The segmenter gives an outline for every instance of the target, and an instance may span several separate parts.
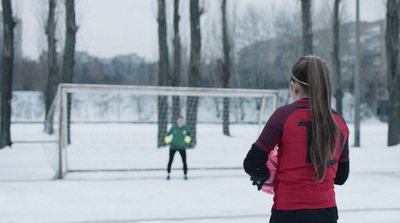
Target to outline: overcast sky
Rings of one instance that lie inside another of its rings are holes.
[[[90,54],[96,56],[109,58],[117,55],[135,53],[149,60],[156,60],[158,53],[156,11],[157,13],[157,0],[76,0],[77,23],[79,27],[77,34],[77,41],[76,50],[81,51],[86,51]],[[46,45],[46,40],[37,15],[40,7],[46,7],[47,0],[13,0],[20,2],[15,11],[22,18],[23,24],[23,56],[36,60]],[[360,0],[360,16],[362,21],[374,21],[385,18],[385,0]],[[267,7],[272,4],[276,4],[275,8],[282,7],[289,8],[293,10],[300,10],[300,0],[231,0],[235,2],[238,12],[247,5],[251,4],[262,7]],[[350,21],[355,21],[355,10],[356,0],[341,0]],[[189,27],[188,14],[187,9],[189,5],[189,0],[181,0],[183,15],[181,28],[182,32],[187,32]],[[204,0],[208,9],[207,13],[202,17],[213,16],[213,11],[218,10],[219,0]],[[315,11],[322,7],[320,0],[314,0],[316,5],[313,5]],[[173,0],[166,0],[171,7],[172,12]],[[60,33],[60,41],[64,41]]]

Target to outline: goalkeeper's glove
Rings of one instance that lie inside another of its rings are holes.
[[[164,138],[166,144],[168,144],[172,141],[171,140],[168,136],[166,138],[165,136],[165,140]]]
[[[261,190],[262,187],[265,182],[269,179],[270,175],[270,173],[266,165],[256,169],[256,171],[252,174],[250,174],[250,179],[252,182],[253,180],[252,185],[257,186],[258,191]]]
[[[191,137],[190,136],[186,136],[184,139],[184,140],[186,143],[190,143],[191,141]]]

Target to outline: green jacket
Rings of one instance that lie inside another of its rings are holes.
[[[172,133],[172,140],[170,143],[170,149],[186,149],[186,143],[183,139],[187,136],[191,136],[191,132],[188,126],[187,125],[183,125],[180,129],[175,123],[171,128],[167,134],[167,136],[171,135]]]

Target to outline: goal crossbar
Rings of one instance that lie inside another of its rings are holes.
[[[112,92],[118,94],[132,94],[132,91],[139,95],[155,95],[178,96],[198,96],[221,97],[258,97],[262,98],[264,96],[277,96],[277,90],[273,90],[251,89],[229,88],[212,88],[190,87],[179,87],[157,86],[147,86],[125,85],[107,85],[85,84],[60,84],[58,88],[64,93],[76,93],[80,92],[93,93],[108,93]]]

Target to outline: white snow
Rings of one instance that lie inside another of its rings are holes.
[[[64,180],[53,180],[54,170],[49,163],[52,157],[51,150],[52,144],[15,143],[12,147],[0,150],[0,222],[25,222],[62,223],[93,222],[97,223],[114,222],[121,222],[159,223],[163,222],[204,223],[228,222],[233,223],[250,222],[255,223],[268,222],[272,201],[272,196],[258,191],[252,186],[248,176],[240,169],[216,170],[189,170],[189,180],[184,182],[179,153],[175,155],[171,181],[165,180],[166,171],[108,172],[68,173]],[[336,195],[339,211],[339,223],[373,223],[380,222],[391,223],[400,222],[400,146],[387,147],[387,124],[371,120],[362,122],[361,129],[361,148],[350,147],[351,171],[348,181],[342,186],[336,186]],[[151,125],[109,125],[87,125],[81,124],[72,126],[73,142],[68,151],[69,169],[118,168],[165,168],[168,160],[168,148],[156,149],[154,134],[134,134],[138,130],[156,129]],[[195,149],[187,151],[189,167],[241,167],[244,157],[257,136],[257,125],[233,125],[231,129],[232,137],[222,136],[222,125],[198,125],[198,145]],[[41,140],[43,126],[38,124],[12,124],[12,140]],[[97,142],[111,134],[117,134],[105,146]],[[350,145],[353,145],[353,125],[349,124],[350,134]],[[103,128],[109,131],[99,133],[105,135],[87,134]]]

